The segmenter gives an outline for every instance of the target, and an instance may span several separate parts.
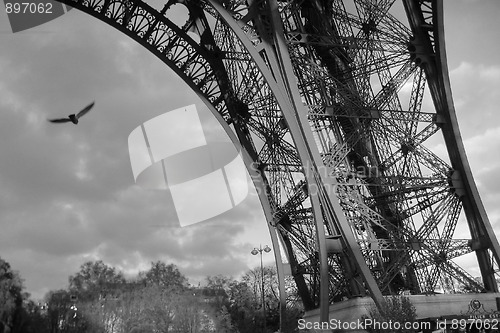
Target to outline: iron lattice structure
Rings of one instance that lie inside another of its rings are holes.
[[[383,295],[409,291],[413,294],[432,293],[438,285],[447,293],[462,288],[477,292],[498,292],[495,277],[499,269],[499,246],[479,197],[463,147],[452,100],[445,53],[442,0],[287,0],[171,0],[158,10],[139,0],[63,0],[68,4],[105,22],[133,38],[175,71],[207,105],[235,143],[241,147],[244,160],[259,195],[274,245],[282,304],[286,302],[285,275],[291,275],[306,310],[320,309],[320,319],[328,320],[328,304],[359,296],[369,295],[380,305]],[[483,280],[479,282],[453,260],[468,253],[474,253]],[[185,24],[176,25],[168,18],[177,15],[180,6],[187,8]],[[447,154],[439,157],[431,147],[446,147]]]

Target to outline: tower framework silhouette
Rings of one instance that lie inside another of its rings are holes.
[[[379,307],[385,295],[402,293],[419,294],[433,293],[438,288],[445,292],[498,292],[496,277],[500,267],[499,245],[480,199],[464,150],[452,99],[446,59],[442,0],[287,0],[171,0],[158,10],[139,0],[63,0],[68,4],[105,22],[133,38],[165,63],[192,88],[209,108],[235,143],[241,147],[244,160],[262,204],[274,247],[280,285],[281,305],[284,310],[288,296],[283,283],[287,276],[293,279],[296,292],[307,310],[319,309],[321,321],[328,321],[329,304],[360,296],[370,296]],[[481,274],[480,282],[458,265],[455,259],[472,253]],[[176,25],[169,18],[178,15],[182,6],[187,9],[184,24]],[[446,153],[439,155],[434,151],[437,146],[445,147]]]

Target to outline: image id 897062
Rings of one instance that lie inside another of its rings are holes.
[[[12,32],[15,33],[27,30],[34,27],[41,25],[57,18],[63,15],[71,9],[72,7],[53,0],[4,0],[4,5],[5,11],[8,17]]]

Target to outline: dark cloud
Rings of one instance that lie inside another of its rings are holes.
[[[199,225],[180,229],[169,192],[143,190],[134,184],[127,144],[128,136],[132,130],[144,122],[169,110],[196,103],[208,138],[226,140],[217,123],[193,92],[164,64],[135,42],[105,24],[77,11],[72,12],[35,29],[18,34],[1,34],[2,48],[0,52],[0,149],[3,155],[0,161],[0,205],[2,209],[0,221],[0,254],[21,272],[29,292],[40,298],[47,290],[65,287],[69,276],[86,260],[101,259],[131,275],[148,268],[151,261],[162,260],[177,264],[186,275],[200,280],[204,274],[238,274],[246,269],[247,248],[241,251],[238,239],[250,228],[266,232],[264,220],[257,221],[255,213],[246,213],[260,207],[254,196],[233,210]],[[65,116],[80,109],[92,100],[96,101],[95,107],[77,126],[48,124],[46,118]],[[203,203],[193,203],[193,209],[204,209]]]

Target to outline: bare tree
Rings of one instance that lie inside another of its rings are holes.
[[[11,268],[10,264],[0,258],[0,323],[9,330],[13,324],[14,314],[22,305],[23,298],[22,289],[22,282],[17,272],[14,272]]]

